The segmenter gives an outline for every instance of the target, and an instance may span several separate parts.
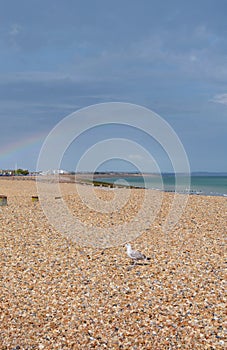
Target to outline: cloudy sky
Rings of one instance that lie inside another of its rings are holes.
[[[44,0],[0,0],[0,120],[1,124],[0,151],[0,168],[12,168],[16,166],[34,170],[41,145],[45,138],[55,125],[72,112],[90,105],[105,102],[125,102],[141,105],[154,111],[169,123],[180,139],[187,153],[192,171],[227,171],[227,4],[226,0],[194,0],[190,1],[178,0],[169,1],[159,0]],[[72,153],[68,152],[63,163],[64,167],[74,169],[76,160],[90,143],[91,138],[89,133],[82,138]],[[163,172],[169,170],[169,166],[160,151],[154,152],[153,156]],[[97,128],[97,134],[93,139],[97,141],[99,136],[103,139],[111,136],[110,130]],[[112,137],[125,136],[120,126],[114,129]],[[143,146],[148,145],[150,141],[146,140]]]

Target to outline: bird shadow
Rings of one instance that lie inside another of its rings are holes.
[[[130,265],[131,267],[136,266],[147,266],[151,264],[148,263],[131,263]]]

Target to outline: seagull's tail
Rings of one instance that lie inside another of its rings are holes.
[[[152,259],[150,257],[146,257],[146,261],[147,259],[148,261]]]

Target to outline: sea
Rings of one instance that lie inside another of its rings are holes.
[[[145,176],[139,175],[125,176],[120,174],[112,176],[105,177],[105,176],[98,178],[98,181],[111,184],[144,188],[159,190],[162,190],[168,192],[173,192],[186,193],[198,195],[221,196],[227,197],[227,175],[191,175],[190,179],[190,183],[188,187],[188,179],[183,175],[177,176],[177,183],[181,185],[176,185],[176,178],[174,174],[150,175],[146,174]]]

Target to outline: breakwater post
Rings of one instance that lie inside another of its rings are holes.
[[[0,196],[0,206],[4,206],[7,205],[7,196],[1,195]]]
[[[38,196],[32,196],[32,202],[36,202],[40,200],[39,199]]]

